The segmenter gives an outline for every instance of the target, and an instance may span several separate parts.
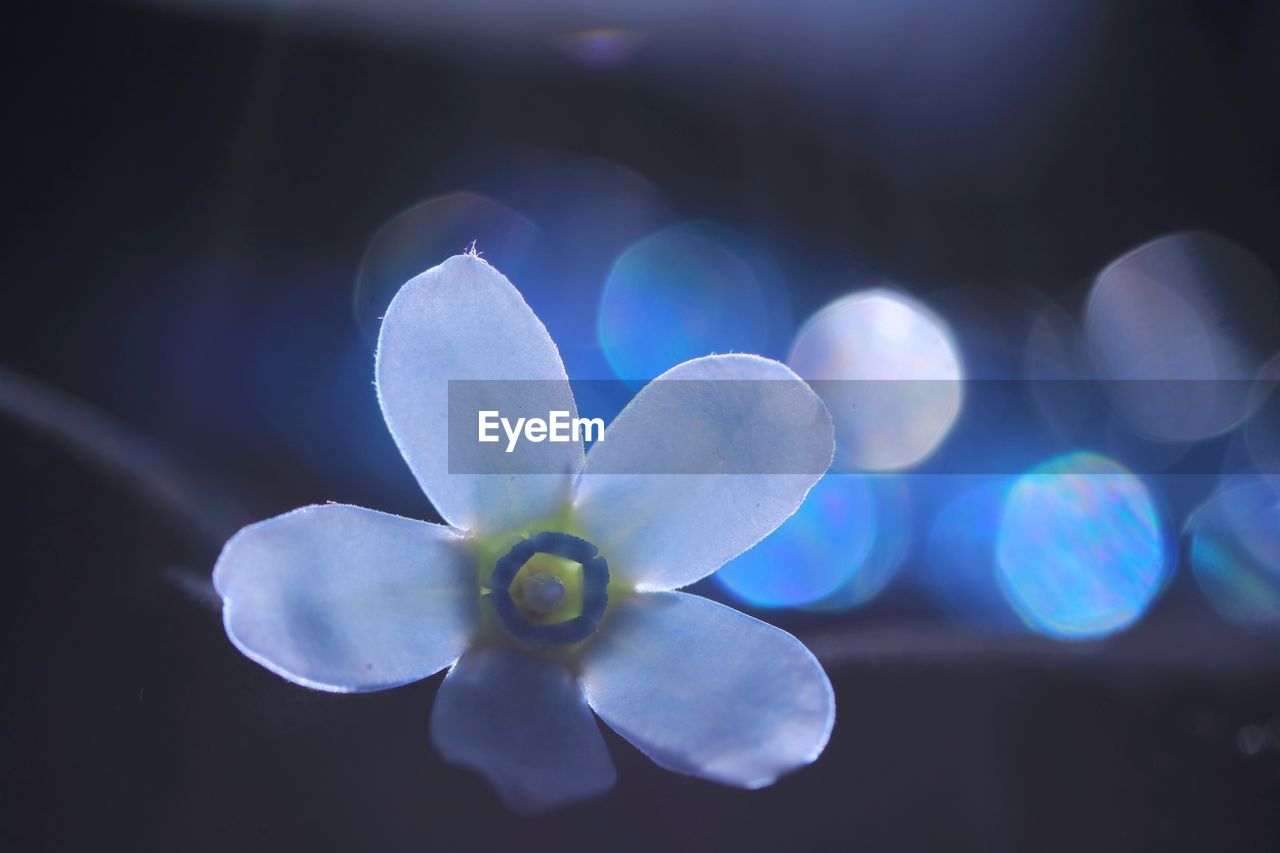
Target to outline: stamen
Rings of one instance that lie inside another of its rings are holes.
[[[554,611],[564,599],[565,589],[563,581],[559,578],[547,573],[539,572],[529,578],[522,590],[522,603],[524,607],[539,615],[547,615]]]
[[[582,539],[563,532],[544,531],[517,543],[495,565],[491,576],[489,600],[507,632],[528,645],[543,646],[577,643],[594,633],[607,606],[608,566],[594,545]],[[512,597],[511,586],[520,570],[537,554],[546,554],[580,564],[582,574],[582,605],[580,615],[563,621],[541,625],[529,618],[551,614],[562,604],[565,594],[564,582],[552,573],[541,571],[524,579],[520,585],[520,605]]]

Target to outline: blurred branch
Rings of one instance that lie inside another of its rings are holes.
[[[857,624],[797,634],[823,664],[833,670],[880,664],[933,666],[961,664],[1054,667],[1066,670],[1081,668],[1130,672],[1136,669],[1168,672],[1181,671],[1241,672],[1280,669],[1280,650],[1276,647],[1274,634],[1249,632],[1215,620],[1206,620],[1190,612],[1165,614],[1165,618],[1145,622],[1124,633],[1108,638],[1089,641],[1062,641],[1034,634],[984,632],[960,628],[943,622],[912,621],[871,625]]]
[[[220,546],[230,534],[244,524],[242,513],[229,502],[217,499],[178,468],[161,452],[144,439],[132,433],[106,413],[86,402],[0,366],[0,413],[80,453],[104,470],[121,476],[132,489],[171,514],[204,542]]]

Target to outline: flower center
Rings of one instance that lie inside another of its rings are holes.
[[[528,645],[538,646],[569,645],[582,641],[595,632],[606,608],[609,573],[607,563],[590,542],[567,533],[544,531],[518,542],[495,564],[490,581],[489,599],[505,630],[513,637]]]
[[[533,574],[523,587],[522,608],[542,617],[548,616],[555,612],[565,598],[565,584],[559,577],[551,573],[539,571]]]

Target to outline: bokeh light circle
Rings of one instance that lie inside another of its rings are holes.
[[[1084,329],[1089,351],[1100,379],[1105,380],[1108,396],[1117,413],[1139,434],[1161,441],[1192,442],[1218,435],[1237,426],[1248,414],[1253,380],[1266,355],[1274,351],[1280,326],[1280,289],[1272,272],[1253,253],[1221,237],[1201,231],[1168,235],[1144,244],[1111,263],[1096,279],[1087,302]]]
[[[721,568],[714,577],[736,598],[759,608],[790,607],[808,604],[830,595],[850,581],[856,573],[867,567],[867,558],[876,540],[877,518],[874,496],[865,478],[855,475],[828,474],[816,484],[795,514],[761,542]]]
[[[618,378],[642,383],[687,360],[713,353],[746,352],[767,355],[777,354],[790,330],[785,291],[760,267],[734,231],[713,223],[698,220],[669,226],[634,243],[618,256],[607,278],[600,300],[597,327],[599,342]]]
[[[858,477],[869,492],[874,510],[874,537],[864,558],[837,589],[819,600],[803,606],[807,610],[830,612],[851,610],[866,604],[881,594],[897,576],[911,547],[912,496],[903,477],[881,474]],[[827,478],[848,479],[851,475],[828,474]]]
[[[1236,479],[1217,493],[1191,515],[1186,526],[1191,538],[1191,564],[1197,583],[1215,610],[1228,621],[1253,628],[1280,628],[1280,494],[1263,478]]]
[[[1251,416],[1241,430],[1241,439],[1252,469],[1266,480],[1274,490],[1280,491],[1280,354],[1276,354],[1263,366],[1255,383],[1250,402]]]
[[[1123,628],[1138,620],[1163,587],[1167,568],[1162,530],[1151,494],[1141,480],[1113,460],[1083,451],[1052,459],[1020,477],[1008,491],[997,535],[997,575],[1010,602],[1029,626],[1047,635],[1067,639],[1098,637]]]
[[[405,209],[384,223],[369,241],[358,272],[353,300],[356,320],[371,349],[376,342],[381,317],[395,292],[410,278],[471,246],[512,281],[553,336],[571,379],[606,379],[614,376],[596,335],[597,308],[603,284],[619,252],[671,219],[664,195],[647,179],[617,163],[599,158],[569,159],[526,153],[498,158],[486,158],[479,172],[486,176],[478,188],[436,195]],[[607,387],[602,383],[588,388],[599,390]]]
[[[952,336],[942,320],[910,297],[885,288],[848,294],[823,308],[806,322],[794,340],[787,362],[794,371],[811,383],[827,405],[836,424],[837,470],[893,471],[912,467],[933,452],[947,435],[961,410],[963,368]]]
[[[478,251],[506,275],[527,289],[530,276],[539,266],[535,258],[539,236],[538,228],[526,217],[501,202],[480,194],[464,191],[439,195],[416,204],[394,216],[380,227],[370,240],[360,264],[353,296],[353,307],[357,324],[370,347],[375,346],[382,316],[398,289],[412,277],[475,245]]]
[[[962,490],[943,505],[935,515],[928,539],[922,568],[925,587],[931,598],[953,621],[970,627],[995,631],[1016,631],[1024,628],[1024,624],[1007,600],[997,577],[995,543],[1006,497],[1011,484],[1009,477],[983,478],[982,482]]]
[[[558,41],[565,54],[584,67],[595,70],[614,69],[624,64],[632,58],[645,40],[646,34],[640,30],[611,27],[601,27],[571,32],[561,37]]]
[[[963,285],[930,292],[927,302],[935,315],[945,317],[956,349],[964,366],[965,377],[970,380],[1013,380],[1021,377],[1029,335],[1034,323],[1052,305],[1045,295],[1031,288],[1011,283],[999,285]]]
[[[1078,326],[1068,313],[1056,305],[1047,303],[1035,319],[1028,334],[1023,365],[1023,374],[1042,420],[1065,442],[1072,443],[1079,439],[1086,426],[1099,410],[1101,403],[1092,382],[1093,372]]]
[[[613,161],[598,158],[566,159],[528,153],[513,159],[505,157],[486,165],[487,183],[493,197],[500,198],[538,223],[540,248],[537,268],[509,274],[556,342],[570,379],[614,379],[615,373],[599,343],[596,327],[601,291],[619,252],[671,221],[669,206],[660,190],[641,175]],[[587,387],[602,389],[604,383]]]

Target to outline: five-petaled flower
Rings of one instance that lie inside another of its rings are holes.
[[[245,655],[296,684],[336,692],[371,691],[404,685],[449,667],[431,714],[431,735],[444,757],[483,773],[510,808],[541,812],[609,789],[616,779],[613,765],[592,712],[664,768],[736,786],[758,788],[819,756],[835,720],[832,687],[818,662],[794,636],[705,598],[676,591],[706,576],[768,534],[793,513],[830,462],[834,449],[831,419],[817,395],[783,364],[751,355],[714,355],[680,364],[638,393],[587,454],[580,442],[538,445],[557,459],[556,474],[450,474],[446,452],[449,379],[542,380],[497,385],[527,399],[496,401],[495,408],[576,412],[565,370],[548,332],[506,278],[477,256],[459,255],[412,279],[395,296],[382,324],[375,370],[379,402],[396,444],[447,527],[340,504],[309,506],[244,528],[227,543],[213,571],[228,636]],[[674,405],[662,389],[687,379],[700,381],[694,405]],[[768,394],[752,395],[753,384],[768,384]]]

